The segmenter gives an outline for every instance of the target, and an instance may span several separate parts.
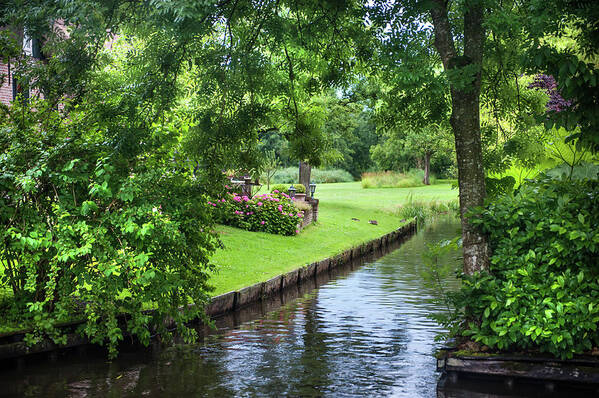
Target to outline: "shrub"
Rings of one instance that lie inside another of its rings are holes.
[[[341,169],[335,169],[323,170],[315,168],[311,170],[311,180],[317,184],[322,183],[352,182],[354,179],[349,172]],[[278,170],[273,177],[273,182],[279,184],[289,184],[299,182],[299,171],[298,167],[290,167],[284,169]]]
[[[350,173],[345,170],[339,169],[313,169],[311,173],[311,181],[317,183],[331,183],[350,182],[355,181],[353,177]]]
[[[223,197],[214,201],[209,201],[208,204],[213,207],[216,221],[221,224],[228,225],[251,231],[258,231],[276,234],[287,235],[293,235],[299,233],[298,225],[303,217],[303,211],[299,210],[287,194],[283,193],[265,194],[257,195],[250,199],[246,196],[241,196],[235,193],[228,193]]]
[[[290,167],[282,169],[276,171],[271,181],[275,184],[289,184],[296,183],[299,179],[299,167]]]
[[[581,162],[580,164],[572,165],[565,164],[561,164],[551,169],[545,171],[545,173],[553,178],[558,179],[597,179],[599,176],[599,165],[597,164],[586,162]]]
[[[305,213],[306,211],[310,211],[312,210],[312,206],[307,202],[302,200],[297,200],[293,202],[295,203],[294,204],[297,209]]]
[[[490,347],[506,350],[534,349],[564,358],[598,347],[599,299],[599,184],[597,180],[559,181],[543,177],[536,181],[523,184],[514,193],[501,196],[473,219],[488,235],[492,253],[490,272],[463,277],[462,289],[455,297],[457,308],[464,308],[462,319],[470,320],[463,327],[461,334]]]
[[[16,101],[0,120],[0,223],[0,287],[12,289],[11,312],[20,326],[33,330],[25,338],[30,345],[47,336],[57,343],[66,343],[66,336],[56,328],[56,324],[79,317],[85,321],[80,330],[94,343],[107,343],[111,355],[115,355],[117,343],[127,331],[147,345],[151,332],[169,336],[163,319],[172,319],[186,338],[193,339],[194,331],[185,327],[185,323],[201,314],[207,298],[209,261],[208,257],[216,248],[216,237],[209,233],[209,212],[200,195],[198,184],[182,171],[173,170],[169,161],[150,151],[128,158],[121,158],[97,126],[82,122],[76,113],[64,119],[42,101],[25,104]],[[144,311],[149,304],[157,310],[151,315]],[[144,164],[136,162],[135,158],[144,158]]]
[[[271,186],[271,193],[288,193],[288,190],[291,184],[275,184]],[[306,191],[305,186],[301,184],[292,184],[296,190],[296,193],[305,193]]]
[[[510,176],[505,176],[501,178],[486,177],[485,182],[487,197],[492,199],[498,196],[508,194],[512,192],[516,183],[515,177]]]
[[[424,186],[423,180],[424,178],[424,171],[417,169],[413,169],[405,173],[401,173],[392,171],[380,172],[371,172],[362,174],[362,188],[403,188]],[[430,180],[431,184],[435,184],[436,180],[431,174]]]

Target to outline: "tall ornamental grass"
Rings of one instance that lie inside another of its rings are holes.
[[[401,173],[393,171],[377,172],[368,172],[362,174],[362,188],[404,188],[424,186],[423,180],[424,178],[424,170],[412,169],[405,173]],[[436,178],[431,175],[430,180],[431,184],[436,183]]]
[[[402,218],[409,219],[416,218],[418,223],[422,223],[436,216],[447,214],[459,216],[459,204],[457,200],[449,201],[430,200],[428,201],[415,201],[412,194],[410,194],[405,204],[399,205],[395,211],[398,216]]]

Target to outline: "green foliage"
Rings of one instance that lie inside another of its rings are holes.
[[[280,163],[276,156],[274,151],[272,150],[267,152],[264,161],[262,165],[262,178],[266,179],[267,185],[267,190],[270,190],[270,185],[272,178],[276,172],[277,169],[280,165]]]
[[[297,183],[299,180],[299,167],[297,166],[288,167],[284,169],[281,169],[276,172],[274,176],[273,181],[278,184],[288,184]]]
[[[326,183],[351,182],[355,180],[350,173],[345,170],[339,169],[313,169],[311,173],[311,180],[317,184]]]
[[[462,275],[462,289],[456,297],[457,308],[464,308],[461,320],[465,320],[461,334],[490,347],[505,350],[536,350],[567,358],[599,346],[597,327],[599,323],[599,269],[598,265],[599,239],[599,183],[595,180],[558,180],[545,178],[522,184],[513,195],[507,194],[498,198],[471,220],[479,225],[489,237],[492,252],[490,272],[470,276]]]
[[[265,194],[257,195],[250,199],[246,196],[241,196],[235,193],[228,193],[223,197],[213,202],[208,200],[208,205],[212,206],[216,221],[221,224],[228,225],[251,231],[258,231],[284,235],[294,235],[299,233],[298,225],[303,217],[303,211],[297,208],[287,194],[282,193]]]
[[[534,78],[527,74],[522,61],[526,40],[519,25],[526,12],[523,8],[498,6],[488,14],[488,24],[493,33],[487,36],[485,55],[484,73],[482,78],[481,103],[481,139],[483,147],[483,161],[486,171],[493,173],[501,173],[512,167],[533,168],[545,159],[545,150],[544,145],[548,140],[546,130],[543,125],[535,116],[543,114],[548,99],[545,94],[529,87]]]
[[[368,170],[372,165],[369,149],[379,140],[375,132],[376,127],[373,116],[374,112],[368,107],[372,103],[369,98],[365,98],[361,95],[365,88],[358,84],[342,94],[332,90],[324,96],[325,116],[323,128],[331,143],[331,147],[334,154],[327,159],[326,166],[330,168],[338,168],[348,171],[354,177],[359,177],[361,173]]]
[[[266,153],[273,152],[276,158],[280,163],[278,167],[288,167],[298,163],[290,159],[289,146],[288,141],[275,129],[259,133],[259,137],[258,147],[261,152]]]
[[[379,170],[404,170],[415,167],[424,168],[431,166],[425,163],[438,156],[442,161],[435,160],[433,164],[438,167],[432,171],[448,174],[446,170],[455,164],[455,160],[453,139],[448,122],[448,111],[447,88],[439,76],[429,76],[430,81],[421,82],[422,86],[413,86],[402,83],[383,91],[383,101],[376,110],[379,134],[382,136],[377,145],[371,148],[372,157]]]
[[[402,141],[397,139],[391,138],[386,139],[382,137],[377,144],[370,148],[371,157],[375,166],[375,170],[402,171],[406,171],[415,165],[418,160],[412,153],[404,150],[404,146]]]
[[[322,141],[318,144],[325,149],[321,154],[322,165],[328,169],[344,169],[356,177],[373,166],[370,156],[370,148],[379,140],[375,132],[375,125],[372,119],[373,111],[365,106],[365,100],[355,98],[355,92],[340,93],[335,90],[329,90],[320,96],[312,100],[310,108],[312,112],[322,119],[320,129],[314,133],[321,135]],[[298,155],[296,146],[290,147],[290,141],[296,140],[295,136],[284,129],[270,129],[261,133],[259,147],[264,151],[274,151],[284,168],[297,164]]]
[[[596,153],[599,149],[599,137],[598,133],[599,119],[597,111],[599,76],[599,45],[597,21],[599,17],[599,6],[594,2],[581,2],[557,1],[549,3],[538,0],[534,0],[528,5],[527,16],[523,26],[530,39],[526,60],[528,68],[553,76],[558,84],[557,89],[564,99],[569,101],[572,105],[561,111],[550,111],[542,117],[548,129],[554,126],[563,127],[571,133],[568,141],[578,140],[582,144],[590,148]]]
[[[12,312],[22,325],[33,330],[26,338],[29,344],[49,335],[56,343],[64,343],[66,338],[56,327],[57,323],[80,317],[84,320],[81,331],[94,342],[107,344],[111,356],[115,355],[118,342],[129,332],[147,345],[152,333],[161,333],[165,339],[170,336],[163,319],[172,319],[185,338],[193,340],[195,333],[184,324],[202,314],[208,291],[209,256],[217,246],[217,239],[209,232],[210,218],[197,185],[185,171],[160,155],[169,147],[168,135],[161,135],[150,148],[139,145],[129,161],[115,150],[109,136],[85,118],[87,114],[71,113],[69,119],[64,118],[45,101],[34,101],[29,104],[14,103],[0,121],[0,221],[4,227],[0,233],[0,261],[4,266],[0,279],[0,284],[13,290]],[[137,132],[151,135],[162,126],[151,126],[149,130]],[[152,314],[143,311],[149,307],[155,309]],[[135,162],[137,156],[144,158],[145,162]]]
[[[564,128],[549,130],[541,141],[544,147],[544,152],[541,158],[544,159],[537,163],[513,162],[511,167],[498,173],[490,172],[489,176],[493,178],[500,179],[509,176],[514,177],[516,187],[528,179],[533,179],[539,174],[544,173],[556,177],[560,176],[565,173],[566,177],[570,177],[571,172],[574,179],[578,174],[583,178],[595,178],[593,171],[593,164],[597,163],[597,155],[593,154],[587,147],[580,145],[577,141],[565,142],[568,133]]]
[[[311,181],[312,181],[318,184],[323,183],[350,182],[354,180],[351,174],[344,170],[340,169],[314,169],[311,170]],[[287,184],[296,183],[299,179],[299,167],[289,167],[277,171],[272,179],[278,184]]]
[[[288,193],[288,188],[292,185],[296,189],[296,193],[306,193],[306,189],[304,185],[300,184],[290,184],[291,185],[284,184],[276,184],[271,187],[271,193]]]
[[[516,181],[514,177],[510,176],[506,176],[501,178],[495,178],[487,177],[485,180],[487,197],[491,200],[499,196],[509,194],[513,191]]]
[[[595,179],[599,178],[599,165],[593,163],[583,162],[577,165],[569,164],[563,164],[555,167],[551,169],[544,171],[547,175],[553,178],[560,179],[575,179],[580,180],[591,179]]]
[[[17,58],[20,54],[20,48],[17,39],[13,33],[9,30],[2,30],[0,33],[0,60],[4,63],[8,63],[10,59]],[[8,76],[2,74],[0,77],[0,86],[4,85]]]
[[[442,312],[434,313],[431,317],[447,329],[446,335],[451,335],[456,333],[459,325],[460,314],[454,306],[454,298],[452,291],[448,285],[449,276],[458,275],[460,270],[456,268],[460,262],[452,261],[448,261],[451,255],[456,255],[461,246],[461,238],[457,237],[451,240],[446,240],[434,243],[427,243],[426,248],[422,255],[423,264],[425,267],[421,273],[426,285],[434,290],[434,299],[431,301],[436,304],[439,308],[443,308]],[[435,338],[440,340],[444,335],[440,335]]]
[[[430,155],[430,168],[431,172],[444,178],[455,178],[457,174],[455,154],[451,142],[450,137],[444,135],[428,136],[425,129],[417,132],[401,134],[395,133],[383,134],[378,143],[370,148],[371,157],[375,167],[379,170],[387,170],[403,172],[416,167],[420,168],[424,167],[424,156],[426,152]],[[427,144],[422,142],[433,141]]]

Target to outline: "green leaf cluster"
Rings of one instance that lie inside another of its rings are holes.
[[[455,297],[458,306],[464,310],[461,334],[490,347],[502,350],[536,350],[564,358],[589,351],[599,346],[599,335],[597,328],[599,321],[599,183],[595,180],[560,180],[542,177],[538,180],[521,185],[514,193],[500,196],[471,220],[480,226],[488,236],[492,252],[490,271],[470,276],[462,275],[462,289]]]
[[[274,193],[285,193],[287,192],[290,185],[286,184],[276,184],[272,186],[270,191]],[[295,189],[296,189],[296,193],[306,193],[306,189],[304,185],[300,184],[292,184]]]
[[[143,141],[126,149],[113,141],[114,126],[107,122],[103,125],[92,116],[103,113],[73,112],[66,119],[45,100],[14,104],[0,118],[0,220],[3,227],[0,232],[0,284],[12,290],[13,298],[11,313],[21,325],[30,330],[27,341],[32,344],[47,336],[62,344],[66,338],[57,326],[61,322],[83,319],[80,331],[94,342],[106,344],[111,355],[115,355],[118,342],[130,333],[146,345],[152,334],[160,333],[165,338],[171,336],[164,319],[171,319],[183,336],[194,338],[194,332],[185,327],[186,322],[202,315],[208,292],[209,255],[216,249],[219,240],[209,232],[211,220],[197,183],[186,170],[164,154],[169,152],[168,135],[152,138],[160,126],[148,124],[145,130],[130,124],[127,133],[135,132]]]

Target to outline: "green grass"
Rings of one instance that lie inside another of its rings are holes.
[[[406,203],[403,203],[396,208],[396,214],[402,218],[411,219],[416,218],[419,223],[423,223],[428,220],[444,214],[451,214],[457,216],[459,215],[459,204],[457,199],[451,200],[450,201],[433,199],[425,200],[416,200],[412,197],[409,197]]]
[[[287,272],[305,264],[320,260],[340,253],[347,249],[378,237],[395,229],[402,225],[402,217],[397,214],[397,208],[411,200],[422,202],[435,201],[455,201],[457,197],[457,190],[451,188],[451,184],[443,184],[411,188],[376,188],[362,189],[359,182],[352,183],[318,184],[315,197],[320,200],[319,209],[319,222],[304,229],[299,235],[290,237],[241,230],[231,227],[221,226],[217,229],[226,248],[217,252],[213,259],[219,270],[210,280],[215,289],[215,295],[242,288],[249,285],[267,280],[276,275]],[[376,220],[378,225],[369,224],[368,220]],[[352,221],[354,217],[361,221]]]

